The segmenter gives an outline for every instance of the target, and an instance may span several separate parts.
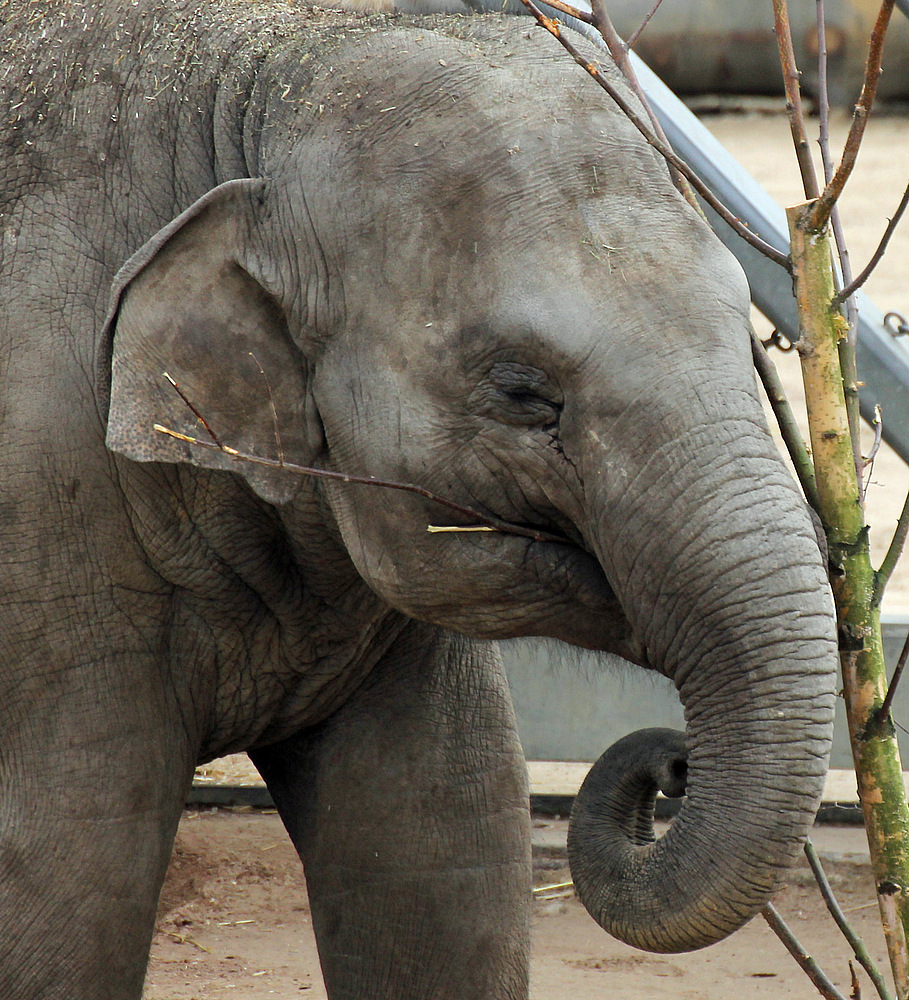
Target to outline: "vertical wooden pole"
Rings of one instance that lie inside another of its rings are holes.
[[[805,388],[820,512],[827,534],[838,621],[840,657],[851,744],[882,921],[899,1000],[909,999],[909,815],[896,736],[892,721],[880,713],[887,687],[877,594],[846,406],[840,352],[847,333],[846,322],[833,303],[834,289],[830,247],[826,226],[819,232],[810,226],[814,200],[787,210],[800,328],[799,351]]]

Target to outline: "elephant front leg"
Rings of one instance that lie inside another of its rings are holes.
[[[318,730],[251,755],[268,784],[304,863],[321,963],[329,996],[334,1000],[515,1000],[528,996],[530,857],[526,772],[505,680],[495,650],[415,624],[378,666],[356,697]]]
[[[158,898],[192,773],[193,755],[181,733],[180,718],[151,687],[160,673],[152,666],[144,681],[135,660],[125,657],[40,672],[19,685],[0,710],[5,726],[0,726],[0,996],[5,1000],[137,1000],[141,995]]]

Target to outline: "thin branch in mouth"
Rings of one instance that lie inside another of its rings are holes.
[[[243,452],[219,442],[203,440],[156,423],[152,426],[156,432],[191,445],[218,452],[237,462],[254,464],[282,471],[332,480],[348,484],[386,488],[415,494],[477,520],[484,521],[484,525],[462,527],[458,526],[435,528],[442,531],[492,531],[519,536],[542,542],[567,543],[567,538],[546,531],[514,524],[483,514],[415,484],[385,480],[374,477],[359,476],[312,467],[303,466],[284,461],[265,458],[254,454]],[[429,531],[433,531],[433,526],[428,526]]]
[[[478,532],[497,532],[502,529],[488,525],[454,526],[447,526],[427,525],[427,532],[432,533],[455,533]]]
[[[219,452],[236,462],[253,464],[292,473],[337,481],[347,484],[378,487],[416,494],[480,523],[476,525],[458,526],[427,526],[428,532],[492,531],[524,537],[541,542],[567,543],[567,537],[531,527],[512,523],[474,510],[415,484],[385,480],[370,476],[359,476],[286,462],[279,443],[279,459],[271,459],[240,451],[225,444],[202,414],[167,371],[163,376],[204,429],[210,440],[206,440],[174,430],[158,423],[152,424],[155,432],[196,447]]]

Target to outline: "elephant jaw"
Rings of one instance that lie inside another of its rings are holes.
[[[373,516],[363,519],[343,506],[348,496],[328,483],[335,505],[336,521],[349,554],[363,580],[391,606],[413,618],[485,640],[537,636],[553,638],[588,649],[614,653],[636,663],[645,664],[642,646],[634,640],[622,608],[595,557],[572,541],[542,540],[503,531],[458,531],[426,532],[436,511],[402,517],[397,509],[371,511]]]

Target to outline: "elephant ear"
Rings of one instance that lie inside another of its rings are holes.
[[[262,180],[238,180],[216,187],[161,231],[124,266],[116,277],[106,333],[110,349],[111,388],[107,442],[109,449],[141,462],[183,462],[241,473],[264,499],[275,504],[289,501],[299,487],[298,475],[238,461],[228,454],[184,442],[155,430],[155,424],[210,442],[211,436],[200,415],[222,445],[260,457],[308,465],[322,446],[321,425],[310,395],[307,360],[290,334],[287,316],[272,288],[280,283],[262,273],[267,256],[258,245],[259,219],[264,209],[268,185]]]

